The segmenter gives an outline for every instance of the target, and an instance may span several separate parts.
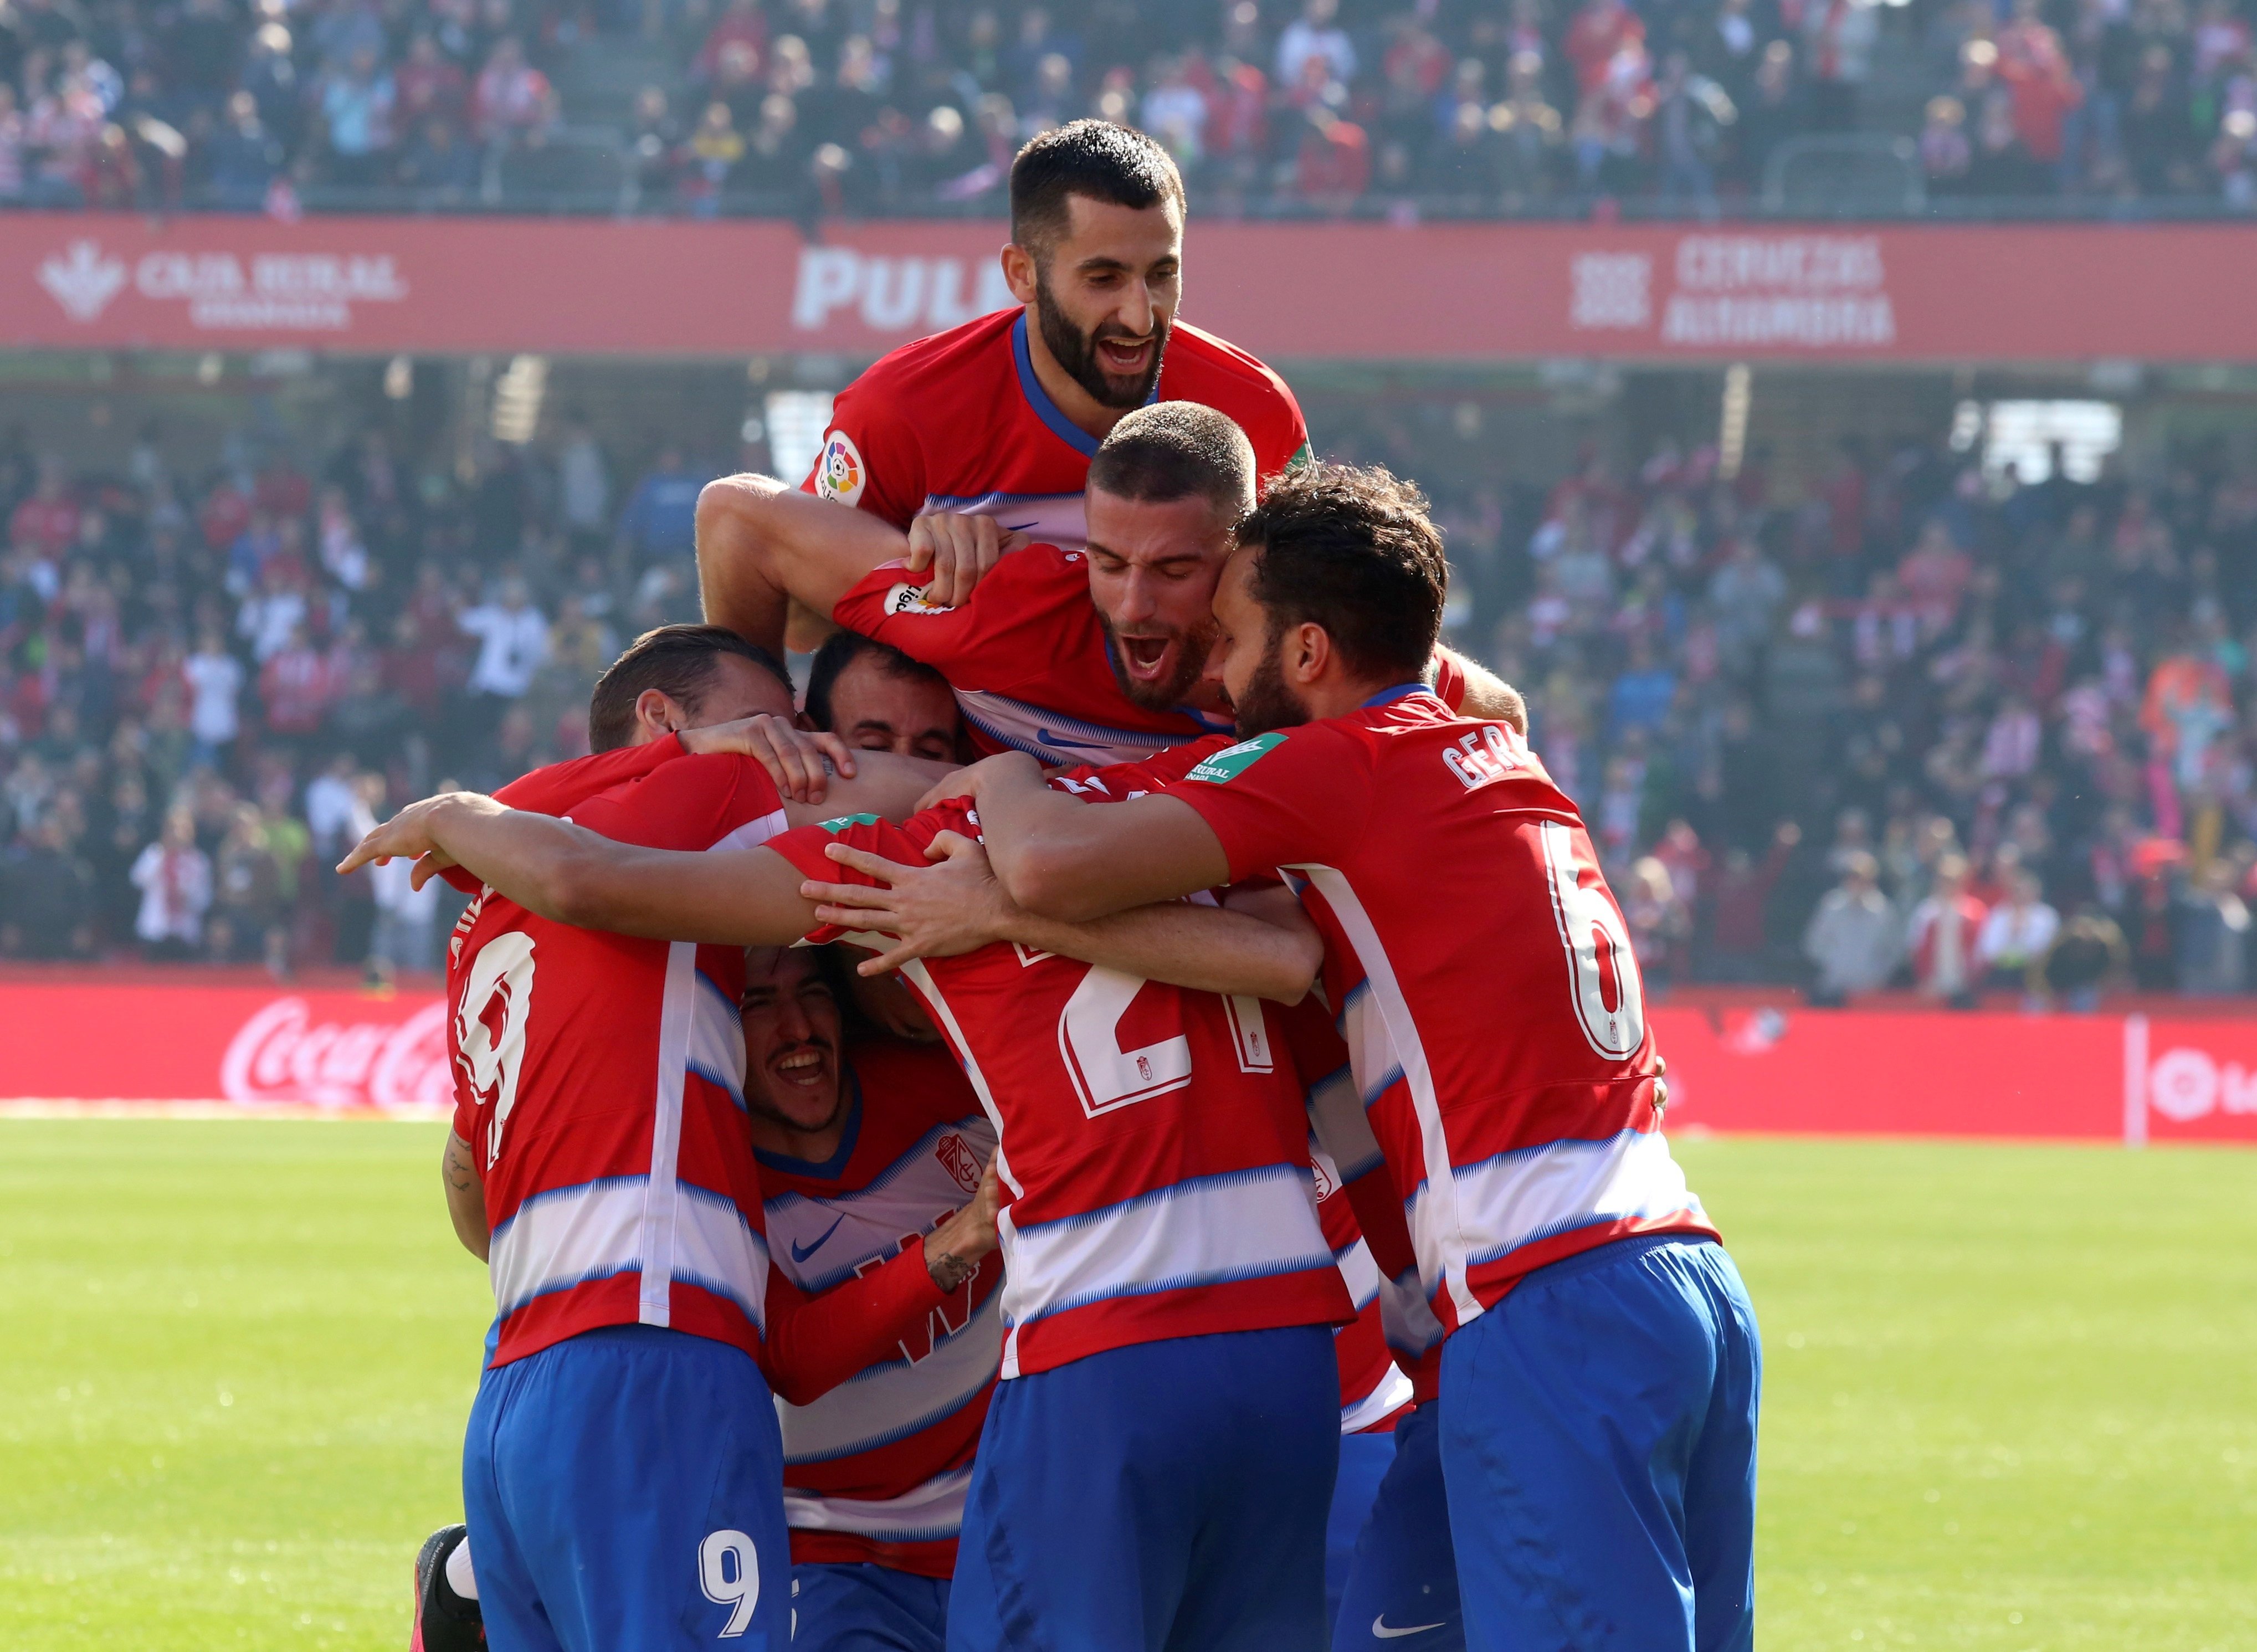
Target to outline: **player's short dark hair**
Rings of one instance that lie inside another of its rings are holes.
[[[1184,187],[1175,162],[1163,145],[1142,131],[1086,117],[1039,134],[1025,145],[1015,158],[1008,181],[1012,241],[1043,259],[1070,219],[1069,197],[1079,195],[1101,202],[1143,210],[1172,199],[1181,211],[1186,203]]]
[[[867,658],[888,675],[906,681],[933,682],[946,689],[946,679],[937,670],[889,645],[845,628],[835,630],[818,648],[811,662],[803,707],[808,722],[817,731],[836,732],[831,699],[838,681],[853,663]]]
[[[1428,516],[1426,498],[1417,486],[1382,468],[1312,463],[1281,475],[1236,530],[1240,546],[1261,551],[1251,575],[1250,594],[1266,612],[1272,637],[1286,626],[1311,622],[1322,626],[1348,666],[1358,674],[1407,681],[1422,678],[1440,634],[1448,567],[1440,533]]]
[[[1131,411],[1117,423],[1098,448],[1087,471],[1086,487],[1130,500],[1165,502],[1197,495],[1209,498],[1227,521],[1235,521],[1254,497],[1256,460],[1249,438],[1234,420],[1212,408],[1189,401],[1162,401]]]
[[[630,745],[634,732],[636,702],[643,692],[655,688],[694,716],[704,694],[710,689],[719,656],[732,654],[746,659],[773,676],[790,695],[789,671],[769,652],[723,625],[677,624],[657,627],[637,637],[597,681],[590,702],[590,738],[592,751],[605,752]]]

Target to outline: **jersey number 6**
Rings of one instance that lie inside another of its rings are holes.
[[[1645,1028],[1641,979],[1624,924],[1613,903],[1603,891],[1582,885],[1567,827],[1548,820],[1540,825],[1540,839],[1559,932],[1569,964],[1572,996],[1579,1023],[1593,1049],[1603,1056],[1619,1059],[1633,1055],[1644,1042]]]

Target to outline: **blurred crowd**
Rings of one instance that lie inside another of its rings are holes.
[[[115,955],[265,964],[279,976],[303,962],[365,963],[373,975],[435,968],[446,921],[442,886],[411,891],[402,866],[348,881],[329,874],[336,856],[392,806],[449,786],[488,790],[541,763],[586,752],[588,692],[626,639],[654,625],[697,618],[692,541],[696,494],[705,474],[666,448],[640,477],[619,477],[586,427],[570,421],[548,448],[491,447],[462,465],[400,457],[375,427],[309,469],[278,444],[240,442],[209,474],[174,475],[152,427],[115,469],[75,472],[31,450],[20,430],[0,441],[0,517],[8,530],[0,590],[0,956],[47,959]]]
[[[1766,164],[1789,139],[1869,132],[1904,138],[1931,195],[2257,201],[2257,102],[2247,0],[1090,0],[1074,6],[965,0],[0,0],[0,201],[53,207],[184,205],[293,214],[307,204],[550,205],[711,214],[995,210],[1011,154],[1033,132],[1085,114],[1142,125],[1170,145],[1205,210],[1475,213],[1582,209],[1604,198],[1702,210],[1759,193]],[[638,92],[615,85],[621,54],[655,69]]]
[[[1760,448],[1728,477],[1715,449],[1664,442],[1631,471],[1595,455],[1547,491],[1446,482],[1436,490],[1458,576],[1459,636],[1528,694],[1534,745],[1588,822],[1649,974],[1664,980],[1801,982],[1822,1002],[1893,985],[1963,1006],[1989,991],[2081,1005],[2111,986],[2211,994],[2246,990],[2251,900],[2257,900],[2257,474],[2209,452],[2185,455],[2159,475],[2128,477],[2111,461],[2089,482],[2070,479],[2057,449],[2027,477],[1937,440],[1870,444],[1847,438],[1815,484],[1775,498]],[[1334,447],[1413,469],[1434,442],[1398,420],[1340,433]]]
[[[1842,441],[1822,475],[1776,484],[1760,446],[1730,469],[1713,448],[1663,441],[1632,469],[1595,446],[1550,487],[1507,484],[1463,404],[1340,400],[1310,408],[1321,451],[1389,463],[1428,483],[1453,553],[1452,638],[1527,690],[1537,750],[1585,813],[1652,981],[1796,983],[1824,1002],[1893,985],[1963,1005],[1996,990],[2077,1005],[2113,986],[2204,993],[2243,992],[2257,872],[2257,473],[2203,448],[2154,472],[2071,479],[2059,452],[2025,476],[1943,441]],[[52,958],[120,954],[268,964],[366,963],[375,973],[432,965],[448,915],[400,877],[338,880],[326,867],[387,808],[448,784],[483,790],[586,746],[585,700],[597,674],[642,628],[695,616],[694,506],[715,459],[610,452],[570,413],[539,442],[401,453],[377,421],[331,454],[297,455],[282,438],[239,438],[208,472],[176,471],[151,427],[111,467],[74,470],[0,435],[0,956]]]

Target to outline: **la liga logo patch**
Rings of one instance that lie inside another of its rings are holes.
[[[867,467],[853,441],[845,432],[834,430],[827,435],[817,469],[816,491],[818,496],[850,505],[857,504],[867,481]]]

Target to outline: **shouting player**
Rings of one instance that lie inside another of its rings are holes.
[[[1284,383],[1256,359],[1175,318],[1183,289],[1184,187],[1163,146],[1140,131],[1086,119],[1038,135],[1015,158],[1009,178],[1011,240],[1000,257],[1018,308],[998,312],[891,351],[841,393],[806,491],[856,508],[897,531],[881,561],[902,554],[914,518],[941,512],[917,534],[918,567],[937,547],[942,554],[935,603],[960,603],[1010,532],[1077,549],[1083,537],[1082,497],[1089,459],[1121,414],[1157,399],[1197,400],[1229,414],[1252,438],[1263,475],[1283,469],[1304,452],[1308,434]],[[752,476],[709,484],[698,505],[697,542],[705,615],[775,650],[782,646],[789,597],[827,617],[834,602],[796,587],[770,559],[761,523],[739,507],[782,484]]]
[[[1006,755],[966,773],[999,878],[1015,900],[1055,917],[1086,917],[1281,867],[1326,935],[1327,997],[1341,1008],[1357,1083],[1408,1209],[1422,1282],[1443,1330],[1438,1439],[1470,1646],[1733,1649],[1751,1644],[1754,1453],[1761,1350],[1744,1288],[1665,1144],[1638,967],[1578,813],[1510,727],[1454,717],[1419,681],[1438,630],[1447,566],[1418,491],[1382,471],[1311,467],[1281,479],[1244,523],[1217,597],[1218,662],[1244,737],[1157,794],[1088,808],[1048,788],[1029,759]]]
[[[976,747],[987,752],[1019,748],[1056,766],[1130,761],[1229,728],[1228,707],[1218,683],[1205,678],[1215,582],[1232,546],[1231,527],[1254,502],[1261,456],[1229,416],[1190,401],[1169,401],[1122,416],[1086,464],[1087,540],[1079,548],[1036,543],[1014,550],[952,606],[934,598],[932,582],[900,566],[903,539],[886,523],[773,487],[738,489],[731,510],[739,522],[757,524],[761,557],[796,597],[937,668],[955,690]],[[1438,648],[1433,666],[1437,689],[1449,703],[1525,726],[1518,695],[1481,668]]]
[[[1312,933],[1223,910],[1168,903],[1082,928],[1015,921],[1008,941],[916,966],[910,977],[994,1120],[1007,1189],[1004,1373],[974,1471],[950,1613],[952,1646],[1270,1648],[1321,1641],[1324,1519],[1336,1453],[1339,1387],[1327,1325],[1349,1317],[1339,1273],[1316,1221],[1302,1110],[1291,1065],[1273,1047],[1257,996],[1298,999],[1317,959]],[[963,808],[938,805],[897,830],[862,817],[732,854],[659,854],[610,842],[569,824],[458,794],[415,804],[365,839],[350,861],[437,848],[532,908],[617,928],[760,944],[822,932],[802,875],[838,873],[823,851],[836,836],[892,859],[919,865],[943,834],[978,830]]]
[[[471,1418],[463,1473],[479,1608],[498,1647],[584,1650],[752,1634],[779,1648],[789,1639],[780,1451],[768,1383],[805,1402],[881,1357],[901,1331],[944,1307],[986,1247],[981,1201],[893,1263],[813,1305],[772,1275],[742,1102],[741,952],[600,935],[531,913],[488,887],[456,925],[449,962],[449,1044],[459,1086],[446,1161],[449,1208],[464,1243],[490,1264],[498,1311],[493,1351]],[[591,721],[599,738],[680,731],[709,716],[789,708],[789,689],[774,664],[731,632],[679,626],[640,638],[598,682]],[[646,778],[573,799],[578,819],[622,839],[696,848],[759,841],[820,812],[783,801],[762,765],[741,756],[684,757]],[[426,1554],[417,1631],[464,1628],[469,1555]],[[874,808],[899,807],[930,777],[921,766],[871,759],[872,773],[838,789]]]

